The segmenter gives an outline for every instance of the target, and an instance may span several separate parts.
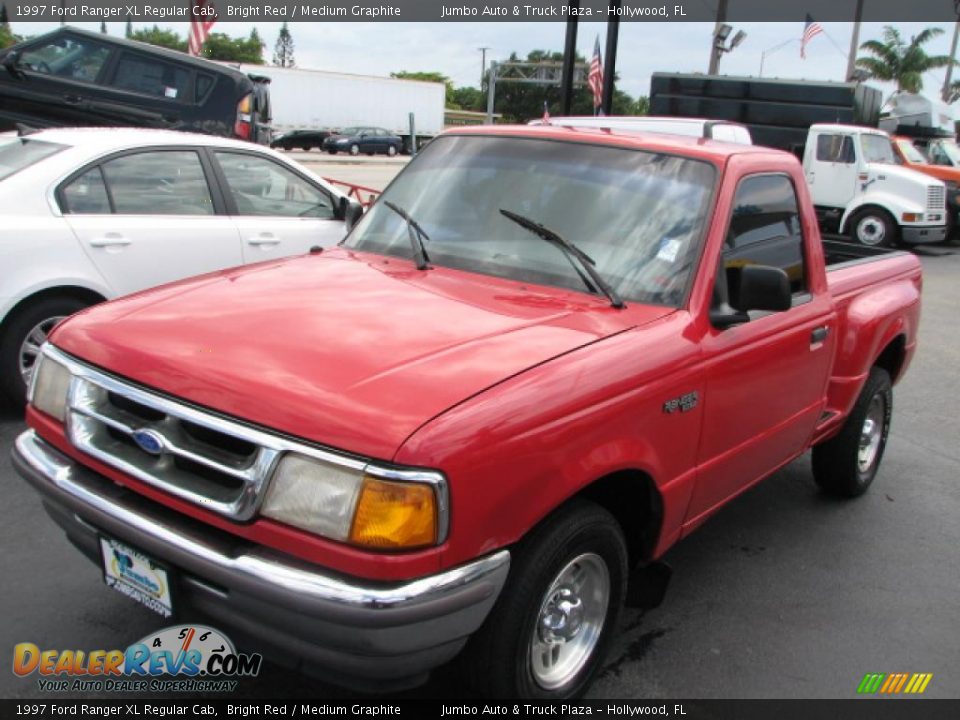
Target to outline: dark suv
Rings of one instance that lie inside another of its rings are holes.
[[[0,53],[0,129],[9,129],[19,122],[35,127],[70,126],[132,126],[183,130],[269,143],[269,106],[267,84],[259,83],[238,70],[172,50],[67,27],[18,44]]]

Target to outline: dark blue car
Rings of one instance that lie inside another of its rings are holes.
[[[370,155],[381,153],[394,156],[402,150],[403,142],[401,138],[382,128],[368,127],[349,127],[324,139],[322,148],[333,155],[339,152],[347,152],[352,155],[363,153]]]

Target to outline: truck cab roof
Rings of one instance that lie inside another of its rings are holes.
[[[766,147],[727,142],[673,133],[614,128],[591,128],[560,125],[484,125],[465,127],[447,131],[443,135],[482,135],[502,137],[507,136],[618,146],[664,153],[685,155],[722,164],[731,156],[736,154],[771,155],[794,158],[790,153]]]

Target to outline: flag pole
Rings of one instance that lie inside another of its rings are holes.
[[[856,59],[859,48],[859,36],[861,25],[863,6],[863,0],[857,0],[853,26],[851,37],[851,41],[845,78],[848,83],[852,80],[855,68]],[[956,36],[953,42],[956,43]]]

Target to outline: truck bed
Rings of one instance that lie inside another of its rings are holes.
[[[823,243],[828,285],[835,299],[839,300],[849,296],[871,285],[876,285],[899,277],[908,278],[920,274],[919,260],[909,252],[885,248],[873,248],[830,239],[825,235]]]

